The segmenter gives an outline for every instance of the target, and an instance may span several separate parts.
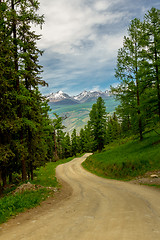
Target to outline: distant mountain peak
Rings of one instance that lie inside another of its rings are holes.
[[[54,102],[60,104],[74,104],[87,102],[95,100],[99,97],[106,98],[107,98],[112,95],[111,94],[109,90],[107,90],[104,92],[96,90],[88,91],[84,90],[84,91],[77,95],[72,97],[60,90],[61,91],[55,92],[57,93],[52,93],[46,96],[46,100],[47,98],[50,102]]]
[[[65,98],[69,95],[65,94],[63,91],[59,91],[55,93],[54,96],[56,99],[61,98]]]
[[[46,100],[47,99],[51,102],[56,102],[60,101],[64,99],[71,99],[71,97],[67,94],[62,91],[59,91],[55,93],[50,93],[50,94],[46,96]]]
[[[90,101],[98,98],[99,97],[106,98],[110,96],[110,95],[109,91],[104,92],[96,90],[88,91],[87,92],[86,90],[82,92],[74,97],[74,99],[79,100],[77,101],[83,102]]]
[[[63,95],[64,93],[64,92],[60,90],[61,91],[59,91],[55,94],[58,94]]]

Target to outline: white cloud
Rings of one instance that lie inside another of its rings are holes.
[[[106,12],[111,3],[108,1],[99,1],[93,2],[96,7],[89,6],[81,0],[74,1],[72,0],[68,1],[64,0],[53,0],[51,1],[41,0],[41,13],[45,13],[45,24],[42,31],[42,39],[40,43],[40,47],[45,48],[49,48],[54,52],[65,54],[70,53],[74,54],[73,48],[73,44],[79,44],[80,40],[86,39],[93,35],[96,30],[94,28],[95,25],[101,25],[115,23],[119,21],[123,17],[123,13],[118,13]],[[102,7],[106,10],[104,13],[99,12],[96,8],[103,8]]]
[[[111,73],[113,79],[116,59],[118,48],[122,47],[123,41],[123,36],[126,35],[126,31],[130,21],[133,16],[143,12],[143,9],[148,7],[147,3],[142,5],[142,1],[136,0],[133,4],[132,0],[69,0],[40,0],[40,14],[45,14],[45,23],[41,32],[42,38],[38,45],[38,46],[46,51],[40,61],[44,66],[44,79],[53,87],[63,87],[63,90],[72,86],[77,86],[81,87],[86,86],[88,79],[91,87],[96,86],[100,87],[100,83],[106,81],[110,81]],[[134,13],[133,5],[136,5],[136,9]],[[108,77],[107,79],[106,72],[108,70]],[[99,84],[96,83],[98,77]],[[160,0],[152,0],[155,2]]]
[[[107,1],[98,1],[96,2],[95,2],[94,6],[97,11],[103,11],[107,9],[108,9],[109,5],[110,7],[111,2]]]

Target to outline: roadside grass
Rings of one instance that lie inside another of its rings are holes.
[[[22,193],[17,193],[14,195],[11,194],[4,197],[0,199],[0,224],[7,221],[11,216],[14,216],[21,212],[25,211],[27,209],[33,208],[38,205],[49,196],[50,192],[49,190],[45,189],[40,189],[36,191],[25,191]]]
[[[74,159],[76,157],[71,157],[66,159],[60,160],[59,160],[56,162],[50,162],[46,164],[46,165],[36,169],[34,172],[35,178],[34,176],[34,181],[32,181],[30,182],[37,185],[41,185],[47,187],[59,187],[59,183],[58,182],[55,175],[55,170],[58,165],[66,163]]]
[[[129,180],[137,176],[142,175],[148,171],[159,170],[160,168],[160,136],[153,132],[149,132],[144,135],[144,140],[142,141],[129,139],[125,140],[116,141],[108,145],[104,152],[94,154],[88,157],[84,163],[82,164],[84,168],[93,173],[99,176],[108,178],[112,178],[122,180]]]
[[[7,193],[7,191],[5,192],[6,194],[4,197],[0,198],[0,224],[5,222],[11,217],[16,215],[21,212],[24,212],[25,210],[33,208],[39,205],[42,201],[46,200],[49,196],[53,195],[53,191],[51,189],[45,188],[41,188],[43,189],[38,189],[34,191],[33,190],[27,191],[25,191],[21,193],[17,193],[13,194],[13,191]],[[59,188],[60,186],[55,176],[55,170],[58,165],[68,162],[75,158],[75,157],[65,159],[54,162],[46,163],[46,165],[37,169],[34,171],[35,179],[36,180],[30,182],[33,184],[40,185],[46,187],[57,187]],[[15,190],[15,187],[12,189]]]

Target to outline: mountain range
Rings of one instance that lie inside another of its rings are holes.
[[[59,91],[55,93],[51,93],[48,95],[46,95],[46,99],[50,101],[49,102],[60,105],[70,105],[84,103],[94,101],[99,97],[103,97],[101,98],[106,99],[111,96],[111,94],[109,90],[104,91],[106,92],[98,91],[84,91],[79,94],[75,96],[71,96],[67,94],[62,91]]]
[[[49,100],[48,105],[49,103],[50,109],[49,114],[50,118],[54,118],[54,113],[56,113],[64,119],[63,122],[64,127],[65,125],[65,131],[71,133],[75,127],[78,133],[82,127],[83,128],[85,124],[86,126],[88,119],[89,121],[89,114],[93,105],[98,97],[102,97],[104,100],[106,108],[107,113],[112,113],[117,105],[117,103],[112,95],[108,90],[104,92],[100,91],[84,91],[79,94],[75,96],[70,96],[67,94],[61,91],[55,92],[57,93],[52,93],[44,97]]]

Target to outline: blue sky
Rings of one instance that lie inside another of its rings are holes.
[[[143,19],[145,13],[153,7],[160,9],[160,0],[74,0],[40,0],[40,8],[39,13],[45,15],[45,23],[42,30],[37,29],[37,33],[42,34],[42,38],[38,43],[38,47],[44,51],[43,55],[40,59],[40,63],[43,67],[44,71],[42,75],[43,79],[49,84],[49,87],[40,87],[41,94],[46,94],[60,90],[65,92],[71,95],[75,95],[84,90],[101,90],[103,91],[110,88],[110,85],[116,85],[117,81],[114,76],[114,70],[116,66],[116,62],[118,49],[122,47],[123,42],[123,38],[127,33],[127,29],[132,19],[137,18]]]

